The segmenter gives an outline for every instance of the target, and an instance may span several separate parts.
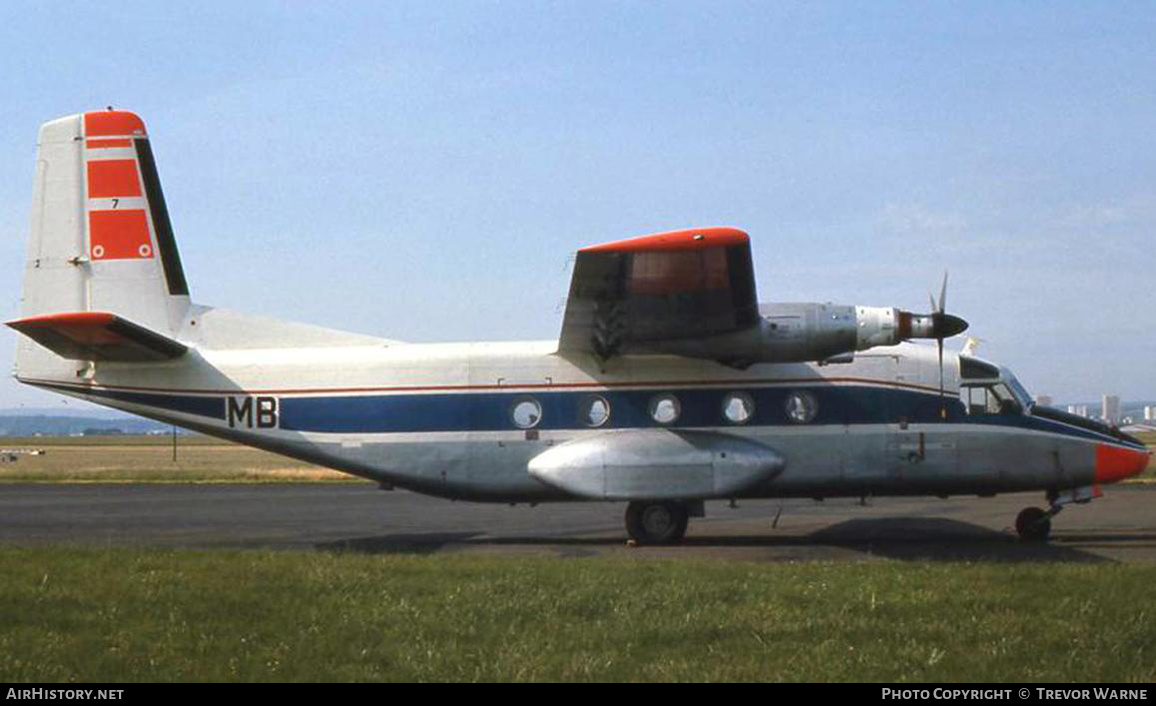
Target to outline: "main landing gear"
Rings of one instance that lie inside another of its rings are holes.
[[[626,528],[630,538],[640,545],[672,544],[681,540],[686,532],[690,515],[690,508],[687,503],[674,501],[633,501],[628,504],[625,515]]]

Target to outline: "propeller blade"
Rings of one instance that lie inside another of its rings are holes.
[[[947,420],[947,415],[945,399],[944,379],[943,356],[943,345],[944,339],[941,337],[937,339],[939,370],[939,381],[940,401],[941,405],[940,414],[942,420]]]
[[[933,317],[937,343],[939,372],[940,414],[941,420],[946,421],[947,415],[945,396],[943,352],[944,339],[958,334],[967,328],[967,322],[960,318],[946,314],[946,295],[948,280],[948,271],[945,269],[937,308],[933,307],[934,312]]]

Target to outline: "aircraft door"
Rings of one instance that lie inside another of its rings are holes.
[[[955,404],[951,399],[912,390],[890,396],[889,419],[896,420],[889,424],[885,456],[891,485],[897,489],[933,492],[956,481],[959,463],[959,447],[956,426],[943,422],[942,412],[945,405]],[[938,365],[929,369],[919,358],[905,357],[897,361],[896,382],[926,388],[940,383]]]
[[[842,478],[848,486],[865,495],[888,488],[894,484],[895,466],[889,460],[888,450],[889,436],[886,421],[891,415],[890,396],[884,387],[852,392],[843,406],[847,414],[839,447],[841,454]],[[858,372],[868,378],[882,382],[891,382],[901,378],[900,357],[893,355],[865,355],[857,358]]]
[[[1043,435],[1008,434],[1005,430],[1025,413],[1023,404],[1008,385],[1001,381],[967,383],[961,390],[961,399],[964,404],[969,424],[969,431],[961,437],[965,462],[961,468],[961,476],[971,482],[986,482],[996,486],[1015,478],[1028,479],[1033,483],[1063,482],[1073,464],[1064,462],[1056,438]]]

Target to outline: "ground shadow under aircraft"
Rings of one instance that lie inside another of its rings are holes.
[[[734,549],[754,550],[749,558],[772,560],[806,560],[806,549],[838,548],[874,557],[911,561],[1110,562],[1114,560],[1073,545],[1088,543],[1100,546],[1139,542],[1156,544],[1156,533],[1084,533],[1060,536],[1048,543],[1022,543],[1014,534],[960,521],[941,518],[900,517],[850,519],[804,535],[732,533],[711,532],[720,528],[706,523],[676,547],[640,548],[641,553],[656,550],[666,557],[678,557],[682,549],[688,554],[702,555],[715,548],[722,554]],[[334,552],[428,554],[445,551],[497,550],[501,552],[540,551],[566,556],[591,556],[626,550],[623,536],[600,533],[594,536],[495,537],[479,532],[397,534],[354,538],[314,545],[320,550]],[[831,558],[829,554],[817,551],[815,558]],[[792,550],[786,555],[776,555],[775,549]]]
[[[871,555],[903,560],[936,561],[990,561],[1013,562],[1036,561],[1088,562],[1106,562],[1110,559],[1070,545],[1065,538],[1057,537],[1047,543],[1025,542],[1009,531],[999,531],[978,525],[945,518],[903,518],[859,518],[847,520],[815,532],[801,539],[806,543],[832,546],[854,550]]]

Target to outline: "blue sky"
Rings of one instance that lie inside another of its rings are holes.
[[[412,341],[556,338],[572,252],[580,246],[665,229],[715,224],[740,226],[752,235],[761,300],[827,301],[923,309],[945,268],[950,270],[949,308],[970,321],[983,355],[1011,366],[1032,391],[1066,399],[1156,398],[1156,287],[1156,6],[1151,3],[738,3],[611,3],[17,2],[0,3],[0,316],[17,317],[38,124],[58,116],[109,105],[137,111],[148,124],[193,296],[204,303]],[[60,406],[55,397],[0,381],[0,406]],[[0,367],[10,369],[15,333],[0,333]]]

